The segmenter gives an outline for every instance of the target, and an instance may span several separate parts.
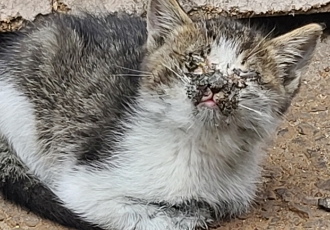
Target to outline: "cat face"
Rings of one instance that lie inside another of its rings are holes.
[[[261,32],[232,20],[223,18],[204,20],[191,20],[181,8],[175,0],[151,0],[149,6],[147,19],[148,31],[148,37],[147,46],[148,54],[143,63],[144,71],[152,74],[143,80],[143,87],[157,93],[160,96],[166,96],[180,100],[184,103],[190,103],[193,116],[203,121],[229,124],[233,122],[258,122],[268,116],[272,117],[281,115],[287,110],[292,98],[299,88],[302,70],[307,66],[323,29],[319,24],[310,24],[278,37],[271,39]]]

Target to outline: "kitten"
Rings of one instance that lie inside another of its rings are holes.
[[[278,37],[270,38],[262,32],[229,19],[191,20],[175,0],[150,0],[146,20],[124,14],[103,16],[86,16],[54,15],[45,20],[35,23],[16,33],[2,34],[0,38],[0,117],[1,149],[0,174],[2,191],[7,198],[29,208],[36,213],[66,225],[80,229],[100,228],[121,230],[188,229],[206,228],[219,222],[223,217],[238,215],[247,211],[254,197],[260,170],[258,166],[263,154],[261,147],[272,135],[299,88],[302,72],[308,65],[323,29],[319,24],[310,24]]]

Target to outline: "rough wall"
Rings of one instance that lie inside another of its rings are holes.
[[[179,0],[184,9],[192,14],[195,12],[205,12],[211,14],[218,14],[235,16],[240,17],[248,17],[262,15],[273,15],[292,14],[326,12],[330,12],[330,0],[251,0]],[[83,10],[98,12],[111,11],[111,12],[124,10],[131,13],[144,14],[146,9],[146,2],[149,0],[29,0],[25,1],[19,0],[2,0],[0,3],[0,21],[9,21],[15,18],[21,18],[27,20],[32,20],[39,14],[46,14],[64,7],[74,13]]]

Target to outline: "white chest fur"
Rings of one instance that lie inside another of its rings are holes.
[[[131,222],[140,221],[141,215],[157,212],[157,208],[134,203],[135,198],[148,203],[164,201],[173,205],[192,199],[201,199],[216,208],[222,201],[232,205],[230,212],[235,213],[240,212],[247,206],[255,192],[255,182],[259,173],[258,165],[259,157],[258,144],[243,151],[244,139],[248,138],[241,135],[235,127],[222,131],[218,127],[207,128],[201,123],[197,122],[192,113],[192,105],[184,95],[184,91],[181,86],[177,88],[171,88],[167,95],[175,95],[171,100],[170,96],[162,99],[158,97],[145,94],[141,96],[136,114],[123,124],[129,128],[126,132],[118,136],[119,141],[115,148],[116,152],[111,152],[107,162],[99,162],[104,166],[99,169],[89,169],[85,166],[79,165],[61,177],[54,191],[68,208],[84,214],[89,220],[101,222],[106,226],[112,226],[110,215],[119,218],[121,222],[114,223],[127,229],[127,218],[138,218]],[[120,214],[129,213],[127,217]],[[150,229],[166,229],[162,227]],[[134,198],[132,202],[129,198]]]
[[[207,129],[203,124],[197,122],[192,115],[191,103],[187,102],[184,96],[181,101],[177,96],[175,100],[166,99],[167,104],[161,100],[142,100],[143,110],[125,135],[124,141],[121,146],[123,150],[125,159],[120,171],[130,189],[126,190],[130,196],[153,200],[166,200],[174,203],[193,198],[197,199],[202,198],[213,203],[222,200],[230,200],[239,199],[253,194],[255,180],[258,175],[258,145],[253,148],[249,147],[248,152],[241,149],[244,139],[235,127],[222,131],[215,127]]]

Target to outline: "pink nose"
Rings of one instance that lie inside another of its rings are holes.
[[[214,100],[214,94],[209,87],[208,89],[207,87],[206,91],[205,91],[200,103],[199,104],[199,105],[203,105],[204,106],[209,107],[211,108],[216,106],[216,102]]]
[[[213,93],[210,88],[207,88],[204,93],[203,98],[202,96],[201,102],[204,102],[212,99],[213,97]]]

